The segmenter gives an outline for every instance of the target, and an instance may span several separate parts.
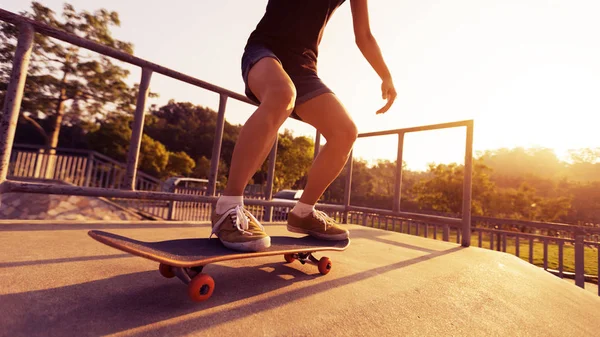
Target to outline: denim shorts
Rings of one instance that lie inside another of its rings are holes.
[[[295,105],[297,106],[308,101],[313,98],[325,93],[333,93],[333,91],[325,85],[316,73],[311,73],[299,75],[292,75],[288,74],[294,85],[296,90],[296,98]],[[281,61],[276,54],[266,47],[254,44],[247,46],[242,57],[242,75],[245,86],[245,93],[248,98],[258,104],[261,104],[257,97],[253,94],[248,85],[248,74],[251,68],[260,60],[265,57],[269,57],[273,58],[283,65]],[[301,120],[294,110],[290,116],[296,119]]]

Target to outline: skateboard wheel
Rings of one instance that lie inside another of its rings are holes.
[[[166,278],[173,278],[175,275],[172,271],[170,266],[162,263],[160,263],[159,267],[159,271],[162,276]]]
[[[326,275],[331,270],[332,266],[332,264],[329,258],[325,257],[322,257],[319,261],[318,265],[318,269],[319,271],[322,275]]]
[[[295,261],[296,260],[293,255],[294,254],[285,254],[284,256],[285,260],[287,263],[291,263]]]
[[[191,299],[196,302],[201,302],[206,300],[210,298],[214,290],[214,286],[215,284],[213,278],[207,274],[201,273],[192,279],[188,286],[188,294]]]

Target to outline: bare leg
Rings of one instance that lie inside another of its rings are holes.
[[[280,127],[293,110],[296,94],[294,85],[279,63],[271,57],[262,59],[253,66],[248,75],[248,86],[261,102],[260,106],[247,121],[241,131],[233,152],[227,187],[222,194],[228,196],[242,196],[245,187],[252,176],[264,161],[273,145]]]
[[[305,204],[314,205],[332,182],[339,174],[347,161],[350,152],[357,137],[358,131],[350,116],[334,94],[323,94],[301,105],[296,107],[296,113],[306,122],[313,126],[326,138],[327,142],[320,151],[308,173],[308,180],[300,201]]]

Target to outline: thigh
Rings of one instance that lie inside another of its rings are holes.
[[[295,111],[303,121],[315,127],[326,139],[330,139],[339,135],[355,137],[357,133],[356,125],[347,111],[334,93],[325,93],[312,98],[301,104],[297,105]]]
[[[248,72],[247,77],[247,86],[249,91],[257,98],[259,103],[262,102],[268,91],[279,90],[293,91],[295,96],[295,90],[294,85],[290,78],[287,74],[278,60],[272,57],[263,57],[252,66]]]

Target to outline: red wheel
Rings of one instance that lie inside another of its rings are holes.
[[[332,266],[332,264],[329,258],[325,257],[322,257],[319,261],[318,266],[319,272],[324,275],[326,275],[331,270]]]
[[[168,265],[160,263],[159,267],[159,271],[162,276],[166,278],[172,278],[175,276],[171,269],[172,268]]]
[[[291,263],[295,261],[296,260],[293,255],[294,254],[285,254],[284,256],[285,260],[287,263]]]
[[[196,302],[201,302],[206,300],[210,298],[214,290],[215,283],[212,277],[207,274],[201,273],[192,279],[192,280],[188,285],[188,294],[191,299]]]

